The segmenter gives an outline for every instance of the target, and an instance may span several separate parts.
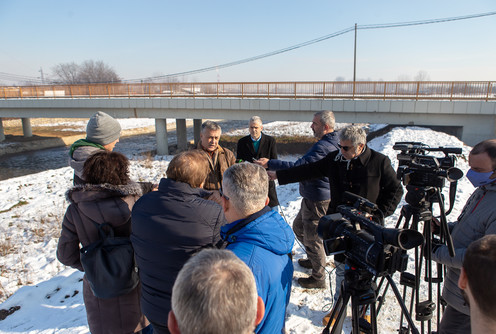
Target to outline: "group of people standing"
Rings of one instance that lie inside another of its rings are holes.
[[[56,256],[63,264],[83,270],[79,256],[79,249],[99,239],[96,224],[109,223],[117,236],[129,237],[133,245],[141,283],[129,294],[109,299],[99,298],[93,295],[85,275],[83,279],[84,298],[90,332],[98,333],[191,333],[192,324],[202,322],[206,334],[208,319],[193,319],[184,316],[186,299],[174,298],[173,287],[180,270],[191,257],[204,249],[218,248],[236,255],[250,270],[250,275],[256,283],[255,315],[243,330],[247,332],[277,333],[283,331],[286,308],[289,302],[293,272],[291,256],[294,240],[291,229],[278,213],[269,207],[278,205],[273,182],[272,187],[273,202],[269,204],[269,182],[267,172],[261,167],[251,163],[237,163],[233,152],[218,145],[222,130],[217,123],[210,121],[203,122],[198,149],[178,153],[170,162],[166,172],[167,177],[161,179],[158,185],[144,182],[138,183],[129,179],[129,162],[125,156],[112,150],[121,135],[118,121],[103,112],[97,112],[88,122],[86,139],[76,142],[70,149],[70,164],[75,169],[74,186],[66,193],[70,204],[64,217]],[[266,143],[271,144],[269,157],[277,157],[274,140],[261,135],[261,120],[254,118],[250,124],[260,122],[258,133],[259,145],[240,149],[238,159],[252,161],[262,151],[267,150]],[[232,319],[236,322],[247,314],[236,314],[230,309]],[[244,294],[230,289],[231,298],[243,298]],[[220,332],[218,328],[208,333],[231,333],[225,329]],[[227,256],[211,254],[204,257],[223,258]],[[182,293],[191,293],[185,286]],[[216,303],[230,303],[226,299]],[[181,295],[181,284],[176,289]]]
[[[336,212],[338,206],[345,203],[344,192],[348,191],[376,203],[383,217],[393,214],[402,197],[403,189],[388,157],[367,147],[365,130],[353,124],[335,133],[335,119],[332,111],[321,111],[313,115],[311,128],[318,141],[299,159],[293,162],[278,160],[275,139],[263,133],[262,119],[254,115],[249,122],[249,135],[238,140],[236,154],[220,146],[221,128],[215,121],[203,122],[197,149],[178,153],[170,162],[165,177],[156,185],[145,182],[133,182],[129,176],[129,162],[124,155],[112,151],[120,136],[120,124],[104,112],[97,112],[88,122],[86,139],[75,142],[70,149],[70,164],[74,169],[74,186],[66,194],[70,204],[64,217],[56,256],[63,264],[82,270],[79,249],[99,239],[96,224],[108,223],[113,227],[116,235],[130,238],[133,245],[141,283],[129,294],[109,299],[95,298],[85,276],[83,280],[83,294],[91,333],[235,333],[234,327],[222,325],[231,322],[242,325],[240,333],[282,333],[291,291],[293,272],[292,250],[295,237],[304,245],[307,258],[297,259],[300,266],[311,269],[311,276],[298,278],[298,285],[308,289],[320,289],[326,286],[326,258],[321,240],[316,231],[321,216]],[[480,170],[471,165],[474,173],[485,173],[486,178],[476,186],[483,187],[470,203],[471,213],[464,209],[460,221],[477,209],[491,212],[473,239],[493,233],[496,210],[486,202],[496,194],[496,140],[490,140],[471,152],[471,160],[483,165]],[[277,178],[280,184],[300,182],[301,207],[291,229],[277,211],[278,201],[274,182]],[[448,271],[448,280],[459,274],[464,250],[457,251],[456,265],[445,259],[443,247],[434,250],[433,258],[455,268],[454,276]],[[234,285],[220,284],[228,271],[226,263],[233,268],[228,275],[238,275],[239,282],[245,286],[247,293],[240,294]],[[344,272],[344,264],[336,259],[336,301],[340,293]],[[466,233],[457,237],[457,223],[453,225],[455,247],[468,247]],[[248,309],[232,306],[229,310],[230,298],[239,298]],[[253,280],[256,288],[256,299],[249,291]],[[478,161],[479,154],[486,154],[489,160]],[[218,308],[218,312],[208,311],[206,305]],[[216,279],[199,281],[207,275]],[[247,278],[246,266],[252,274]],[[447,298],[450,313],[451,299]],[[197,303],[190,298],[201,298]]]

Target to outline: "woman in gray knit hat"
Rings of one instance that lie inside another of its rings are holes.
[[[69,164],[74,170],[74,185],[82,184],[86,183],[82,175],[84,163],[89,156],[101,150],[112,151],[119,140],[121,131],[121,127],[118,121],[109,115],[101,111],[97,111],[89,120],[86,130],[86,139],[81,139],[77,141],[71,146],[69,154],[70,155]]]

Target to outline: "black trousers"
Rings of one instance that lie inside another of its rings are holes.
[[[150,322],[153,328],[153,334],[170,334],[170,331],[169,331],[167,326],[165,325],[159,324],[155,322],[151,321]]]

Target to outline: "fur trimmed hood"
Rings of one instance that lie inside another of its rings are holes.
[[[143,194],[143,188],[141,184],[132,182],[126,185],[97,184],[89,184],[77,185],[69,189],[66,193],[66,199],[71,203],[77,203],[83,201],[91,201],[111,197],[117,197],[136,196],[141,197]]]

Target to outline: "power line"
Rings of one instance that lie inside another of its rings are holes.
[[[187,71],[180,72],[164,75],[138,79],[122,80],[125,82],[135,82],[157,80],[177,77],[179,76],[195,74],[219,69],[239,65],[245,63],[254,61],[291,51],[317,43],[342,35],[355,30],[354,26],[317,38],[278,50],[247,58],[223,64]],[[486,12],[488,13],[483,13],[454,17],[415,21],[381,24],[359,25],[356,28],[360,30],[393,28],[440,23],[479,18],[489,16],[496,15],[496,12]]]
[[[25,82],[38,83],[42,84],[44,82],[37,77],[26,76],[24,75],[12,74],[4,72],[0,72],[0,80],[2,80],[5,82],[18,82],[20,81]]]

